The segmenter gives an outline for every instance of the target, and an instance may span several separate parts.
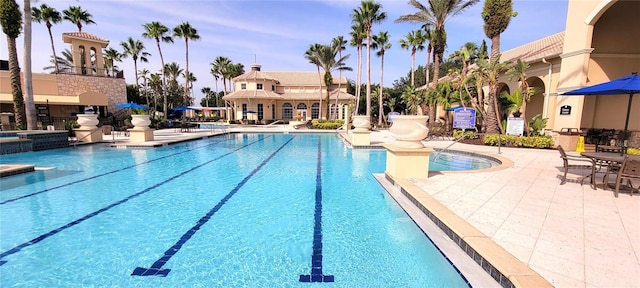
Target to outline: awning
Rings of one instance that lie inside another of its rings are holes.
[[[75,96],[71,95],[67,96],[53,95],[40,95],[38,94],[34,95],[34,104],[40,104],[63,105],[71,105],[94,106],[108,106],[108,99],[106,95],[98,92],[85,92]],[[5,93],[0,93],[0,103],[13,103],[13,95]]]

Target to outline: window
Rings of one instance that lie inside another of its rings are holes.
[[[241,90],[246,90],[247,84],[248,83],[241,83]]]
[[[272,85],[271,88],[272,91],[275,91],[275,85]]]
[[[332,118],[333,119],[339,119],[338,112],[338,108],[336,104],[331,104],[331,108],[330,115]]]
[[[272,114],[272,119],[274,119],[275,121],[276,117],[275,104],[272,104],[271,111],[272,109],[272,113],[271,116]]]
[[[311,118],[314,119],[319,119],[319,110],[320,106],[319,103],[313,103],[311,107]]]
[[[258,104],[257,109],[258,111],[257,112],[258,120],[261,121],[264,117],[263,108],[263,104]]]
[[[244,103],[242,105],[242,119],[245,120],[247,119],[247,105],[248,104]]]
[[[298,109],[296,110],[306,110],[307,108],[306,104],[304,103],[299,103],[296,108]]]
[[[286,120],[294,119],[293,118],[293,106],[289,103],[284,103],[282,106],[282,118]]]
[[[257,90],[262,90],[263,88],[263,84],[259,83],[257,85]]]

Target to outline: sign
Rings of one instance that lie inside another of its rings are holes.
[[[560,107],[560,115],[570,115],[571,113],[571,109],[573,108],[569,105],[564,105]]]
[[[453,128],[462,129],[475,129],[476,123],[476,110],[472,108],[461,107],[454,109],[454,113]]]
[[[507,129],[506,134],[509,135],[523,136],[524,126],[524,118],[520,117],[509,117],[507,121]]]

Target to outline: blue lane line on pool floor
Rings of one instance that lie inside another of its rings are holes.
[[[241,149],[245,148],[260,141],[265,140],[262,138],[221,155],[213,159],[191,168],[173,176],[164,181],[149,187],[143,190],[111,204],[103,208],[86,215],[76,220],[39,236],[29,241],[23,243],[11,249],[0,254],[0,267],[8,262],[5,260],[1,260],[5,257],[16,253],[26,247],[33,245],[62,231],[85,221],[99,214],[148,192],[173,180],[217,160],[234,153]]]
[[[225,139],[226,140],[214,142],[206,145],[186,150],[176,153],[164,156],[154,159],[143,162],[137,164],[114,170],[93,176],[86,178],[81,179],[50,188],[25,195],[14,198],[8,199],[4,201],[0,202],[0,205],[2,205],[19,200],[23,199],[43,193],[83,182],[100,177],[119,172],[139,166],[163,159],[171,157],[188,152],[199,149],[214,145],[229,140]]]
[[[207,223],[214,214],[251,178],[268,162],[280,151],[294,139],[292,137],[276,150],[262,162],[247,176],[241,181],[204,216],[198,221],[196,225],[183,234],[180,238],[174,245],[164,252],[164,255],[153,263],[150,268],[138,267],[131,273],[131,276],[157,276],[166,277],[171,270],[172,269],[161,269],[182,247],[203,225]]]
[[[322,163],[321,159],[322,155],[321,142],[321,138],[318,141],[317,163],[316,184],[315,198],[314,225],[313,250],[311,261],[311,274],[303,274],[299,276],[299,282],[334,282],[334,275],[327,275],[323,274],[323,256],[322,252],[323,248],[322,237],[322,178]]]

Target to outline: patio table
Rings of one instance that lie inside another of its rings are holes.
[[[607,170],[603,179],[603,183],[604,187],[603,187],[606,191],[608,184],[608,176],[611,171],[616,171],[620,166],[626,157],[616,152],[582,152],[581,155],[595,160],[595,162],[601,166],[606,166]],[[595,180],[595,174],[601,169],[597,169],[591,177]]]

